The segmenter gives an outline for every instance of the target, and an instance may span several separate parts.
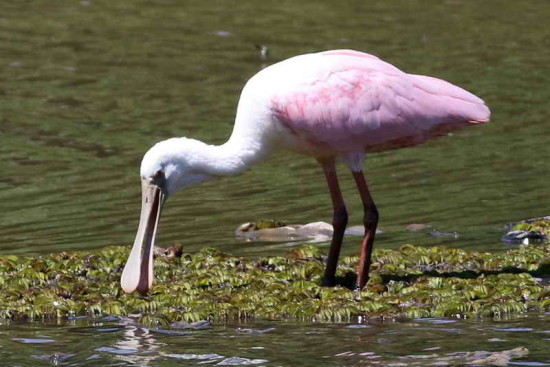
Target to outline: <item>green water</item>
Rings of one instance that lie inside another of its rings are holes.
[[[529,355],[511,361],[515,366],[550,366],[548,347],[550,343],[549,315],[536,314],[517,319],[490,321],[478,321],[439,319],[417,319],[400,322],[388,321],[372,321],[360,324],[348,323],[333,324],[266,321],[249,324],[226,324],[203,330],[153,330],[123,321],[93,320],[70,320],[57,324],[8,324],[0,327],[0,357],[4,366],[37,366],[48,365],[93,366],[189,366],[205,365],[313,366],[462,366],[479,358],[466,357],[466,353],[485,351],[493,352],[507,350],[523,346],[529,349]]]
[[[0,3],[0,253],[36,254],[64,250],[91,249],[113,244],[131,245],[137,225],[140,201],[139,166],[142,155],[154,142],[174,136],[189,136],[221,144],[231,132],[239,92],[247,79],[266,65],[297,54],[328,49],[350,48],[373,53],[408,72],[439,77],[461,86],[483,98],[493,111],[491,124],[468,129],[419,147],[369,155],[364,168],[382,217],[376,246],[390,248],[408,242],[427,245],[436,243],[471,249],[503,249],[502,228],[506,223],[548,214],[550,76],[548,72],[550,3],[542,0],[516,1],[304,1],[217,1],[199,2],[168,0],[144,1],[66,1],[19,0]],[[258,218],[275,218],[295,224],[331,219],[330,201],[320,167],[310,158],[285,153],[276,155],[242,175],[188,189],[168,200],[157,241],[161,246],[180,241],[189,252],[208,244],[238,255],[287,252],[284,244],[244,242],[234,239],[233,232],[239,224]],[[350,224],[361,224],[361,205],[349,175],[342,169],[342,184],[350,214]],[[458,232],[458,238],[408,232],[404,228],[411,223],[425,223],[442,232]],[[357,252],[360,238],[348,237],[344,252]],[[271,51],[269,60],[262,60],[253,44],[266,45]],[[83,337],[77,332],[58,337],[68,343]],[[291,365],[292,352],[278,364]],[[351,363],[332,359],[329,365]]]
[[[221,144],[230,134],[240,90],[247,79],[266,64],[301,53],[336,48],[351,48],[371,52],[409,72],[442,77],[483,97],[493,111],[492,124],[468,129],[419,147],[368,156],[365,169],[381,213],[379,247],[394,247],[405,242],[424,243],[442,242],[462,247],[500,248],[501,228],[508,222],[547,214],[550,206],[548,183],[550,77],[546,70],[550,49],[543,46],[550,35],[546,22],[550,13],[550,4],[542,1],[503,2],[450,1],[358,2],[336,5],[331,2],[226,2],[136,1],[22,1],[1,3],[0,54],[0,253],[42,253],[67,249],[88,249],[113,244],[130,245],[136,230],[140,206],[139,163],[144,152],[157,141],[174,136],[190,136]],[[330,201],[321,170],[313,159],[286,153],[277,155],[243,175],[191,188],[170,199],[160,226],[159,244],[166,245],[178,240],[192,251],[206,244],[241,254],[265,251],[266,245],[236,242],[232,233],[239,224],[258,218],[278,218],[294,224],[331,219]],[[361,205],[350,178],[342,166],[343,187],[351,215],[350,224],[361,224]],[[459,232],[459,240],[411,234],[404,229],[409,223],[427,223],[440,231]],[[253,45],[266,44],[271,51],[271,58],[264,63]],[[360,239],[351,238],[345,250],[355,252]],[[269,246],[275,254],[278,246]]]

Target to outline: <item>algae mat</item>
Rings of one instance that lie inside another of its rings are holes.
[[[146,297],[124,294],[119,287],[120,275],[128,254],[128,248],[109,247],[97,252],[60,253],[37,257],[0,256],[0,318],[60,318],[84,315],[90,316],[138,314],[142,323],[152,325],[167,325],[174,321],[219,320],[254,318],[294,318],[329,321],[341,321],[360,316],[369,318],[499,316],[533,310],[550,310],[550,245],[524,246],[503,253],[471,252],[457,249],[404,245],[398,250],[375,250],[370,282],[365,289],[359,292],[349,289],[353,284],[358,257],[345,257],[340,260],[338,272],[340,286],[329,288],[320,286],[324,265],[322,252],[312,246],[304,246],[291,251],[286,256],[249,259],[227,255],[212,249],[205,249],[195,254],[184,254],[179,258],[158,257],[155,261],[155,284],[152,293]]]

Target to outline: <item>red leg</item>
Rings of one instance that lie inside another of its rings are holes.
[[[378,219],[378,211],[371,196],[365,179],[362,171],[357,172],[352,172],[363,203],[364,211],[364,221],[365,233],[362,245],[356,285],[358,289],[362,289],[368,281],[368,274],[371,262],[371,258]]]
[[[333,233],[323,280],[323,286],[335,286],[335,275],[340,251],[346,226],[348,220],[348,216],[339,185],[334,160],[321,162],[330,191],[333,207]]]

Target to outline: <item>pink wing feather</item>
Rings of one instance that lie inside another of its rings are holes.
[[[490,112],[481,99],[466,91],[445,81],[432,77],[407,74],[374,56],[350,50],[340,50],[316,54],[325,59],[320,61],[326,70],[313,80],[309,80],[299,87],[275,96],[272,100],[272,111],[277,119],[294,134],[321,151],[343,153],[353,151],[377,151],[419,144],[432,137],[439,136],[473,123],[483,123],[489,120]]]

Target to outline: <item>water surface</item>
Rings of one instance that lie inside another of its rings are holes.
[[[50,325],[39,323],[11,323],[0,326],[0,358],[5,365],[135,366],[257,365],[262,366],[390,366],[462,365],[487,354],[482,351],[497,352],[525,346],[529,349],[528,355],[511,361],[512,365],[529,366],[550,366],[550,331],[549,314],[533,314],[519,319],[499,320],[417,319],[413,320],[332,324],[273,321],[259,321],[241,324],[216,325],[204,330],[149,329],[111,318],[94,320],[86,319],[71,320]]]
[[[484,98],[493,111],[493,124],[471,128],[423,146],[367,156],[365,170],[381,213],[380,228],[386,232],[377,238],[378,247],[394,247],[406,242],[421,244],[439,243],[466,248],[499,249],[502,226],[511,221],[548,214],[549,202],[548,184],[550,74],[546,72],[550,49],[542,46],[549,38],[550,3],[542,1],[463,1],[351,2],[337,5],[332,2],[253,1],[200,3],[188,1],[49,1],[27,0],[0,4],[0,192],[0,253],[43,253],[62,250],[90,249],[113,244],[127,245],[132,242],[138,219],[140,202],[139,165],[142,155],[154,142],[174,136],[190,136],[218,144],[230,135],[239,93],[247,79],[267,64],[301,53],[338,48],[351,48],[373,53],[409,72],[437,76],[457,84]],[[320,167],[310,158],[283,152],[242,175],[188,189],[169,200],[160,228],[159,245],[182,242],[191,252],[205,245],[220,247],[237,254],[281,253],[283,246],[236,242],[232,234],[237,225],[257,218],[276,218],[293,224],[331,219],[330,201]],[[361,222],[361,206],[349,175],[342,166],[343,187],[353,225]],[[459,238],[412,234],[404,229],[410,223],[430,224],[438,231],[459,233]],[[269,60],[262,60],[253,44],[266,45],[271,51]],[[350,237],[346,252],[356,252],[360,239]]]

